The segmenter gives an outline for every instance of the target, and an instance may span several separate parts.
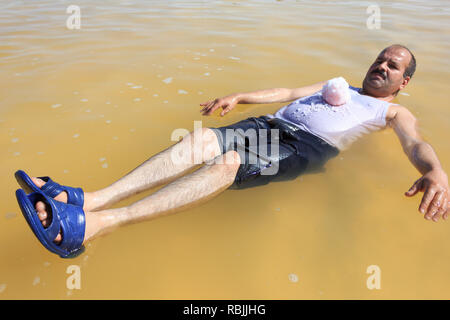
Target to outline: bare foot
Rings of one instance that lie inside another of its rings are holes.
[[[44,228],[46,228],[50,225],[52,221],[52,217],[50,213],[49,215],[46,210],[46,206],[43,201],[38,201],[36,204],[36,209],[39,219],[41,222]],[[56,244],[60,244],[62,240],[62,236],[61,231],[60,231],[54,240],[55,245]]]
[[[64,191],[53,198],[56,200],[62,202],[67,203],[67,199],[68,197],[66,192]],[[31,179],[35,185],[41,188],[47,183],[43,180],[39,178],[33,177],[31,177]]]
[[[84,202],[83,209],[86,213],[86,211],[91,211],[92,209],[90,206],[91,203],[90,198],[91,200],[90,194],[85,192],[84,195]],[[68,196],[66,191],[63,191],[53,198],[56,200],[62,202],[67,203]],[[43,180],[39,178],[35,177],[31,177],[31,179],[35,185],[41,188],[47,183]]]
[[[94,213],[87,214],[85,211],[85,232],[84,237],[83,244],[92,238],[98,231],[98,225],[99,225],[97,217]],[[36,210],[36,214],[38,214],[39,219],[45,229],[50,226],[52,222],[52,214],[50,210],[48,210],[47,205],[42,201],[37,201],[35,206]],[[56,237],[53,241],[55,244],[59,245],[63,239],[64,235],[63,236],[61,228],[60,231]]]

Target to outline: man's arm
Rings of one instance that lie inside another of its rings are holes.
[[[321,90],[326,81],[323,82],[317,83],[312,85],[293,89],[289,88],[277,88],[254,91],[252,92],[236,93],[200,104],[203,107],[200,112],[204,115],[209,115],[217,109],[222,107],[221,117],[230,111],[238,104],[258,104],[273,103],[286,102],[298,99],[305,96],[311,95],[320,90]]]
[[[414,196],[418,191],[425,192],[418,210],[426,215],[423,217],[437,221],[441,217],[448,219],[450,194],[447,175],[443,169],[439,160],[432,146],[423,140],[419,132],[418,121],[408,109],[402,106],[393,106],[396,115],[388,121],[388,125],[393,128],[399,139],[405,153],[411,162],[422,175],[405,194],[407,196]]]

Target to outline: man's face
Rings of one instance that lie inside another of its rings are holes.
[[[366,93],[375,97],[385,97],[395,93],[400,89],[403,89],[409,81],[410,77],[403,78],[403,75],[410,61],[411,57],[408,51],[400,47],[390,47],[381,52],[375,61],[370,67],[363,82],[363,88]]]

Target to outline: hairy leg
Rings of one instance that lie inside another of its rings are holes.
[[[124,199],[141,192],[167,183],[174,180],[183,175],[191,169],[215,158],[221,154],[221,152],[216,134],[210,128],[201,128],[195,130],[187,135],[180,141],[150,158],[120,179],[103,189],[92,192],[85,192],[85,203],[83,209],[86,211],[94,211],[106,208]],[[62,192],[54,198],[63,202],[67,202],[67,196],[66,192]],[[46,181],[32,177],[33,181],[38,187],[42,187]]]
[[[183,210],[197,206],[207,201],[216,196],[225,190],[233,183],[240,164],[240,159],[239,154],[235,151],[230,151],[217,157],[214,162],[206,164],[201,168],[170,183],[151,195],[126,207],[92,212],[86,216],[86,223],[87,227],[85,241],[86,242],[91,240],[98,236],[109,233],[118,227],[176,213]]]

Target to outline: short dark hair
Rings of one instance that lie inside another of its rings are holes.
[[[411,57],[411,59],[403,75],[403,79],[409,76],[411,79],[414,73],[415,73],[416,67],[416,60],[414,55],[411,51],[410,49],[403,45],[399,44],[394,44],[386,48],[381,52],[383,52],[389,48],[394,47],[398,47],[402,48],[406,50],[410,53]]]

